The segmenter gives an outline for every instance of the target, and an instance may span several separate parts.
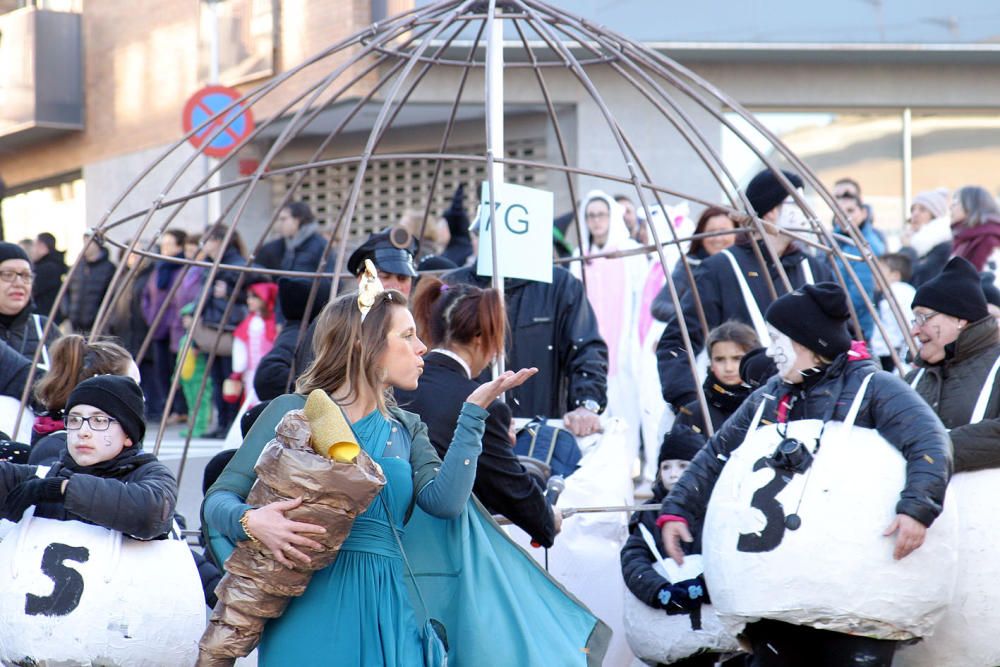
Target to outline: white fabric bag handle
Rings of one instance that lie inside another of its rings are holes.
[[[865,377],[851,405],[848,413],[844,421],[845,426],[849,429],[853,427],[855,422],[865,395],[868,386],[871,379],[875,373],[871,373]]]
[[[751,320],[758,337],[762,344],[769,340],[769,336],[765,320],[737,261],[728,249],[721,251],[729,260],[738,283],[747,309],[750,315]]]
[[[763,397],[746,432],[748,436],[753,432],[756,431],[762,418],[762,415],[768,399],[767,397]]]
[[[50,360],[43,336],[43,329],[41,325],[40,316],[37,314],[33,314],[33,319],[41,348],[42,363],[38,364],[38,368],[46,372],[50,370]]]
[[[1000,356],[998,356],[991,369],[981,390],[971,415],[969,424],[974,424],[980,422],[984,418],[987,407],[992,394],[994,384],[997,376],[1000,371]],[[915,389],[927,369],[921,368],[910,383],[910,387]]]
[[[1000,356],[998,356],[992,367],[984,385],[983,385],[976,403],[969,423],[974,424],[982,421],[992,394],[993,386],[1000,368]]]
[[[803,274],[804,279],[806,284],[810,284],[811,285],[815,284],[814,278],[808,258],[803,258],[800,264],[800,268]]]

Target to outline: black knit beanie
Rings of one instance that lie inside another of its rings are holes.
[[[761,217],[779,205],[791,194],[779,181],[777,176],[769,169],[765,169],[754,176],[747,186],[745,191],[747,198],[757,215]],[[796,189],[803,187],[803,181],[797,174],[782,170],[784,175]]]
[[[8,242],[0,242],[0,263],[7,260],[16,259],[25,260],[31,264],[30,258],[21,246],[17,244]]]
[[[658,465],[666,460],[678,460],[691,461],[706,442],[706,438],[686,425],[680,424],[667,433],[661,446],[658,458]]]
[[[144,438],[146,427],[144,419],[144,401],[142,392],[138,384],[129,377],[113,375],[99,375],[87,379],[77,385],[72,391],[66,404],[66,414],[76,405],[88,405],[101,410],[119,422],[123,430],[132,441],[134,446],[138,447]]]
[[[979,274],[971,263],[960,257],[954,257],[946,265],[940,274],[924,283],[917,289],[912,304],[914,308],[919,306],[972,322],[980,320],[988,316],[987,302],[981,284]]]
[[[790,338],[817,354],[830,359],[849,350],[851,346],[851,338],[847,325],[850,315],[846,294],[840,286],[831,282],[822,282],[814,285],[806,285],[775,300],[768,308],[765,315],[767,321]]]

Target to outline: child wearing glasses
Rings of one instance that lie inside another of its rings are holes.
[[[35,516],[60,520],[76,520],[101,526],[141,540],[155,539],[168,533],[172,526],[177,493],[176,480],[168,468],[141,448],[145,431],[143,395],[137,383],[129,376],[101,375],[84,380],[73,389],[66,403],[64,418],[67,431],[67,451],[48,469],[32,465],[0,463],[0,516],[17,522],[29,507],[35,506]]]

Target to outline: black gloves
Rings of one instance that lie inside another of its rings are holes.
[[[673,584],[664,585],[658,593],[659,605],[669,615],[690,613],[699,609],[702,604],[710,603],[704,577],[700,574],[698,577]]]
[[[62,485],[66,478],[59,476],[48,478],[33,478],[22,482],[13,488],[7,497],[4,509],[4,516],[14,522],[19,521],[28,507],[44,502],[63,501]]]

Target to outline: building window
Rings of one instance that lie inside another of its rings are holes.
[[[210,83],[219,83],[231,86],[273,74],[276,26],[276,0],[200,0],[199,61],[199,80]],[[213,67],[217,63],[218,77],[213,76]]]
[[[405,212],[412,210],[423,216],[438,160],[419,158],[394,160],[373,160],[367,167],[349,231],[351,239],[364,239],[369,234],[397,223]],[[331,225],[336,224],[341,211],[347,205],[357,168],[357,164],[340,164],[309,170],[290,201],[302,200],[308,203],[319,221]],[[432,200],[429,219],[436,220],[449,207],[453,193],[459,184],[465,184],[466,212],[474,218],[481,184],[486,178],[485,162],[463,162],[445,159],[442,163]],[[545,147],[543,138],[525,138],[506,141],[507,157],[529,160],[544,161]],[[544,189],[546,180],[546,171],[522,165],[506,165],[504,181]],[[273,207],[279,206],[298,178],[298,174],[276,175],[273,189]],[[485,155],[485,146],[449,147],[454,154]]]

